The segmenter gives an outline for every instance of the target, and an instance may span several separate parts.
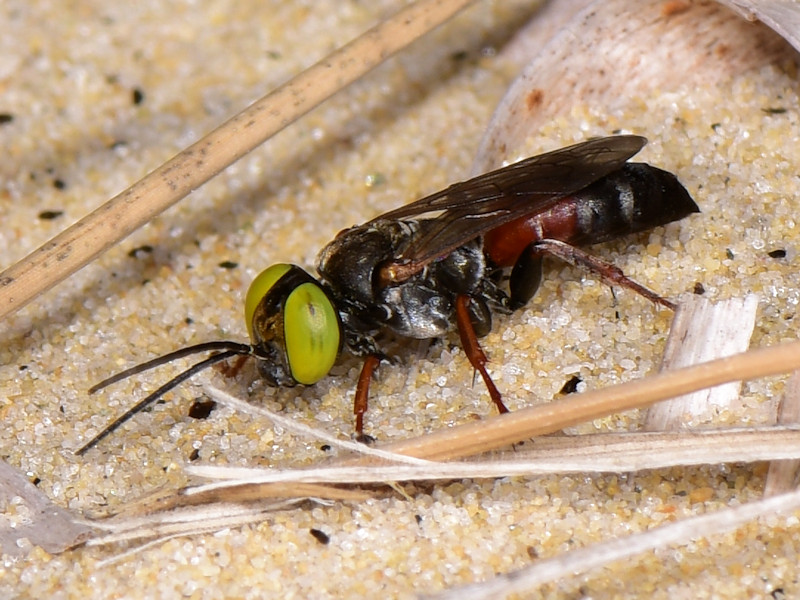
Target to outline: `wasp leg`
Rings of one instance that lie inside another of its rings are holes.
[[[470,316],[470,297],[460,293],[456,298],[456,319],[461,342],[468,359],[472,365],[481,375],[492,400],[501,414],[509,411],[502,401],[501,395],[487,371],[485,367],[488,360],[479,343]]]
[[[509,307],[513,310],[521,308],[530,300],[538,289],[542,278],[542,251],[538,250],[536,244],[532,243],[526,247],[513,266],[510,276],[509,284],[510,296]]]
[[[235,378],[239,373],[250,356],[248,355],[240,355],[231,366],[227,362],[220,363],[219,370],[222,374],[224,376],[228,378]]]
[[[379,356],[375,354],[371,354],[366,356],[357,384],[354,400],[354,413],[356,417],[356,432],[358,441],[364,441],[368,438],[363,434],[363,423],[364,415],[368,408],[368,401],[370,381],[381,360]]]
[[[617,285],[629,288],[652,302],[673,310],[677,308],[675,304],[624,275],[621,269],[612,264],[602,260],[566,243],[552,239],[543,239],[535,243],[536,249],[541,252],[545,252],[561,259],[571,264],[582,265],[597,274],[611,285]]]

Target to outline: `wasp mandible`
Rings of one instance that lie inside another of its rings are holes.
[[[355,431],[362,440],[370,379],[384,356],[375,339],[384,331],[406,338],[430,339],[457,328],[467,358],[480,374],[499,413],[509,412],[486,368],[487,359],[477,339],[490,332],[493,312],[508,313],[523,306],[535,293],[542,278],[542,258],[548,254],[589,268],[608,282],[632,289],[652,302],[674,309],[669,301],[625,276],[618,268],[577,248],[664,225],[700,210],[674,175],[645,163],[626,162],[646,144],[646,138],[631,134],[594,139],[530,158],[457,184],[339,233],[319,254],[317,279],[296,265],[275,264],[258,275],[246,293],[245,314],[251,342],[214,341],[186,347],[120,372],[89,389],[91,393],[130,376],[191,354],[212,351],[213,355],[193,365],[138,402],[76,452],[82,454],[172,388],[211,365],[238,355],[255,358],[260,375],[272,386],[312,385],[327,375],[344,349],[365,359],[354,398]],[[510,267],[507,286],[502,273]]]

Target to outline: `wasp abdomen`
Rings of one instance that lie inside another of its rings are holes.
[[[574,238],[565,241],[576,245],[591,244],[609,240],[624,235],[635,233],[677,220],[700,210],[687,191],[673,174],[644,163],[628,163],[622,169],[600,180],[576,194],[574,202],[578,205],[578,231]]]
[[[689,194],[673,174],[644,163],[627,163],[620,169],[568,197],[562,198],[549,210],[516,219],[487,233],[485,237],[485,251],[494,265],[502,267],[514,265],[525,248],[534,242],[544,239],[554,239],[578,246],[602,242],[645,230],[677,220],[699,210]]]

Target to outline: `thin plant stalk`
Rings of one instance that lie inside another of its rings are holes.
[[[475,0],[419,0],[376,26],[256,102],[104,204],[0,274],[0,319],[9,315],[72,274],[262,143],[334,94],[366,74],[399,50],[452,17]]]

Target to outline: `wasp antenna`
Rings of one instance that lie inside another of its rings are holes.
[[[78,456],[82,455],[112,433],[132,417],[187,379],[216,363],[237,355],[247,355],[252,354],[252,348],[248,345],[231,342],[212,342],[208,344],[203,344],[182,349],[186,354],[190,354],[189,349],[199,353],[198,347],[205,346],[206,351],[211,344],[213,349],[217,349],[221,346],[213,344],[232,344],[233,346],[223,351],[193,365],[170,380],[141,400],[108,425],[97,435],[74,453]],[[184,355],[178,351],[128,370],[126,376],[157,365],[152,363],[164,364],[158,361],[168,357],[172,360]]]
[[[207,342],[185,347],[134,366],[113,375],[89,388],[88,393],[92,394],[110,385],[132,376],[193,354],[209,351],[231,351],[235,354],[252,354],[252,346],[231,341],[224,341]]]

